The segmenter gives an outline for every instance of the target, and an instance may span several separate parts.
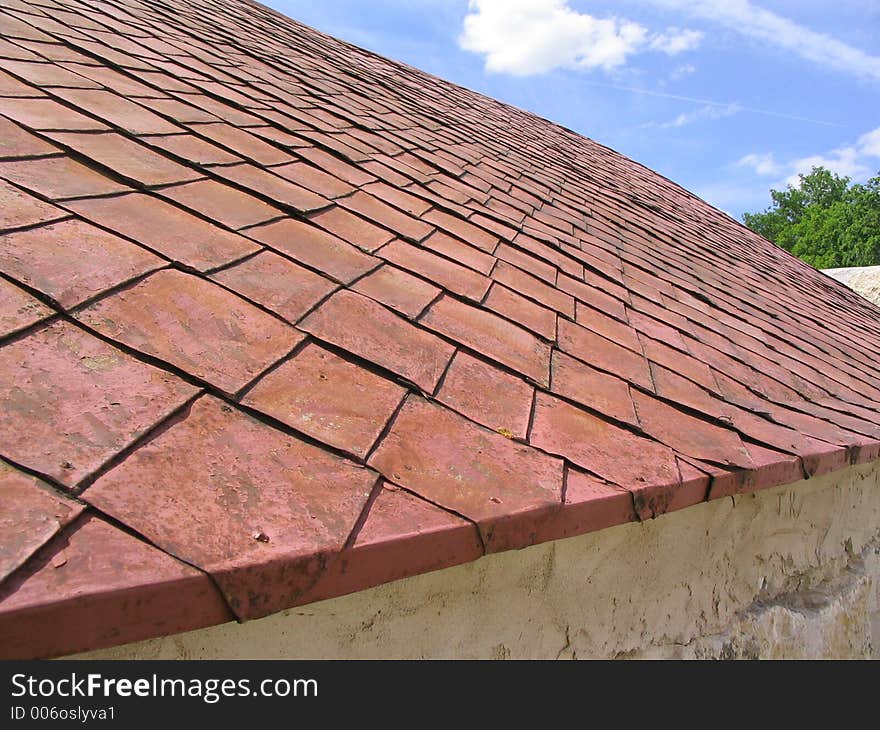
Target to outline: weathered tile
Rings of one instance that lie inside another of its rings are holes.
[[[501,243],[495,252],[495,256],[538,278],[543,280],[552,286],[556,286],[557,269],[550,264],[505,243]]]
[[[398,268],[385,264],[373,272],[357,281],[352,287],[353,290],[378,301],[395,310],[411,318],[418,316],[440,293],[440,289]]]
[[[638,422],[628,384],[619,378],[602,372],[555,349],[552,358],[551,390],[559,395],[577,402],[612,419],[637,426]]]
[[[584,316],[589,318],[595,309],[622,321],[627,321],[627,311],[624,303],[607,292],[612,286],[610,282],[597,276],[593,282],[585,283],[563,274],[559,276],[557,284],[559,288],[580,300],[576,303],[577,317]],[[582,303],[586,303],[590,307],[583,307]]]
[[[164,270],[152,275],[135,286],[99,301],[76,314],[78,319],[104,335],[146,354],[164,361],[210,383],[226,393],[233,394],[290,351],[303,337],[295,330],[214,283],[175,270]]]
[[[642,346],[635,330],[625,323],[608,316],[597,310],[577,302],[576,307],[576,320],[578,324],[612,341],[637,353],[642,353]]]
[[[564,401],[539,391],[537,395],[530,442],[543,450],[563,456],[575,464],[607,480],[626,488],[662,484],[675,484],[681,481],[674,453],[670,448],[620,428]]]
[[[214,274],[210,277],[222,283],[243,296],[262,305],[293,323],[297,321],[339,285],[270,251],[264,251],[256,256]]]
[[[335,206],[311,216],[310,221],[339,238],[363,250],[372,252],[393,238],[393,234],[337,206]]]
[[[224,123],[202,124],[192,126],[191,130],[197,134],[213,141],[235,153],[260,165],[269,165],[292,161],[292,156],[243,129]]]
[[[717,426],[683,412],[653,397],[634,390],[632,396],[642,429],[656,439],[673,447],[678,452],[698,459],[732,467],[753,468],[754,466],[740,438],[734,431]]]
[[[0,231],[7,229],[23,227],[57,219],[68,215],[65,211],[55,206],[40,200],[0,179]]]
[[[247,235],[306,265],[318,270],[342,283],[349,283],[379,265],[379,261],[346,242],[310,224],[291,218],[285,218],[275,222],[248,230]]]
[[[569,468],[566,475],[565,501],[561,509],[549,519],[537,525],[537,540],[542,541],[566,538],[636,521],[640,518],[635,511],[633,495],[625,489],[608,484],[586,473]]]
[[[515,291],[571,318],[575,317],[575,303],[573,297],[562,291],[504,261],[499,261],[492,273],[492,278]]]
[[[22,289],[4,279],[0,278],[0,337],[5,337],[15,332],[25,328],[53,314],[53,310],[36,299]]]
[[[46,95],[42,91],[35,87],[16,78],[12,75],[0,69],[0,96],[5,102],[7,98],[20,98],[43,97]],[[16,62],[6,60],[3,65],[15,63]],[[35,64],[27,63],[28,66],[44,64]]]
[[[297,155],[310,161],[323,170],[349,183],[355,187],[359,187],[376,179],[361,169],[346,162],[324,150],[316,147],[304,147],[296,151]]]
[[[362,187],[365,192],[397,208],[417,217],[422,215],[432,207],[431,203],[398,187],[381,182],[376,182]]]
[[[80,113],[54,100],[47,98],[24,98],[10,99],[3,99],[2,114],[26,127],[37,130],[67,130],[71,131],[104,130],[108,129],[107,125],[89,116]]]
[[[476,560],[484,553],[477,530],[473,524],[386,482],[370,508],[367,518],[352,547],[342,553],[311,591],[302,597],[303,603],[351,593],[388,582]]]
[[[554,341],[556,337],[556,330],[557,312],[543,307],[505,287],[495,283],[490,289],[483,303],[488,308],[540,335],[548,341]]]
[[[406,393],[404,388],[373,373],[361,366],[343,359],[316,344],[310,343],[294,357],[264,377],[247,394],[243,402],[316,439],[361,458],[365,457]]]
[[[300,323],[299,328],[380,366],[413,383],[429,394],[433,392],[454,353],[454,348],[439,338],[418,328],[370,299],[349,291],[339,291]]]
[[[55,492],[49,485],[0,461],[0,583],[24,563],[60,530],[75,519],[82,511],[84,506]]]
[[[127,191],[128,187],[67,157],[43,158],[0,162],[0,176],[14,183],[51,199],[60,199],[76,197],[102,195]]]
[[[159,97],[163,94],[107,66],[94,65],[81,63],[60,63],[56,67],[65,69],[108,88],[125,97]]]
[[[392,427],[368,462],[390,480],[433,502],[469,518],[479,525],[488,552],[523,547],[532,543],[535,524],[560,508],[562,487],[562,461],[476,425],[447,409],[411,394],[407,399]]]
[[[84,494],[85,500],[147,537],[154,545],[211,574],[239,619],[256,618],[288,607],[319,578],[329,561],[342,549],[366,503],[377,477],[373,472],[270,427],[210,397],[202,397],[193,406],[188,416],[136,451],[121,464],[100,478]]]
[[[354,191],[353,187],[336,177],[314,166],[301,162],[295,162],[271,168],[272,172],[300,186],[331,199],[350,194]]]
[[[395,240],[377,251],[376,255],[412,272],[419,274],[445,289],[464,297],[477,301],[481,301],[492,282],[487,277],[447,259],[399,240]]]
[[[111,288],[165,265],[164,261],[146,250],[81,220],[70,219],[60,222],[0,235],[0,270],[19,281],[51,297],[63,307],[70,308]]]
[[[147,186],[151,186],[191,181],[204,176],[199,172],[181,165],[139,144],[114,133],[100,134],[70,133],[56,133],[48,134],[55,141],[104,166],[121,176]]]
[[[470,245],[464,243],[442,231],[435,231],[422,242],[423,246],[432,250],[485,275],[489,275],[496,262],[495,258]]]
[[[256,197],[214,180],[205,180],[162,189],[161,195],[201,214],[211,220],[236,230],[268,221],[282,216],[284,211],[268,204]]]
[[[55,322],[0,348],[0,401],[5,417],[0,420],[0,454],[19,464],[47,475],[71,488],[175,410],[196,393],[196,389],[172,375],[137,360],[66,322]]]
[[[221,595],[208,576],[93,515],[86,515],[38,553],[34,561],[0,587],[0,659],[27,659],[59,656],[201,628],[233,619]]]
[[[498,237],[491,233],[462,219],[436,209],[423,215],[422,219],[474,246],[489,253],[493,253],[499,242]]]
[[[241,158],[226,151],[192,134],[175,134],[171,135],[154,135],[141,137],[141,141],[151,146],[159,148],[194,165],[215,165],[242,162]]]
[[[151,195],[132,193],[127,195],[101,198],[92,198],[66,202],[65,206],[97,224],[109,228],[154,250],[171,260],[201,271],[219,266],[243,257],[260,249],[259,245],[241,235],[219,227]]]
[[[366,192],[360,191],[338,201],[339,205],[357,213],[378,224],[393,231],[398,235],[409,240],[418,241],[423,239],[433,231],[433,227],[417,219],[390,206]]]
[[[215,170],[216,174],[249,190],[272,200],[274,204],[286,205],[293,208],[300,213],[309,213],[329,206],[331,202],[325,198],[307,189],[295,184],[267,170],[248,164],[221,167]]]
[[[434,303],[420,321],[424,325],[454,340],[503,364],[545,386],[549,381],[550,347],[529,332],[488,311],[468,305],[446,296]]]
[[[55,89],[54,93],[75,106],[125,131],[135,134],[162,134],[178,132],[180,128],[145,108],[114,93],[103,90],[81,89]],[[57,125],[49,128],[73,130],[77,128],[64,125]]]
[[[8,60],[4,64],[4,70],[24,80],[35,87],[100,88],[99,84],[79,74],[73,72],[57,64],[37,62]]]
[[[558,343],[561,350],[587,363],[648,389],[653,388],[647,361],[643,356],[570,321],[560,318],[558,325]]]
[[[437,396],[440,401],[475,421],[510,438],[526,439],[530,418],[534,389],[524,381],[463,352],[458,352],[449,367]]]
[[[0,116],[0,159],[44,155],[59,152],[57,148],[53,146],[9,120]]]

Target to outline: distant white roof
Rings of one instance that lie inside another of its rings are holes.
[[[880,266],[873,266],[869,267],[859,267],[828,269],[824,272],[852,289],[874,303],[880,305]]]

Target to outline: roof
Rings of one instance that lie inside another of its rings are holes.
[[[246,0],[5,0],[0,15],[0,324],[0,655],[51,656],[252,617],[508,550],[635,521],[713,499],[787,483],[880,457],[880,310],[661,176],[568,129],[327,36]]]
[[[824,270],[824,273],[841,282],[875,304],[880,305],[880,266],[868,266],[866,267],[856,267],[829,269]]]

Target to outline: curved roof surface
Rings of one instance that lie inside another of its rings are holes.
[[[0,649],[5,656],[51,656],[268,613],[505,550],[653,516],[715,498],[786,483],[880,457],[880,310],[662,177],[601,145],[543,119],[343,43],[245,0],[4,0],[0,15]]]

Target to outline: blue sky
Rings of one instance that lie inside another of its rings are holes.
[[[763,209],[770,203],[769,188],[781,188],[817,163],[861,181],[880,171],[880,1],[871,0],[621,0],[617,2],[574,0],[262,0],[270,6],[323,31],[538,114],[580,132],[660,172],[734,216]]]

